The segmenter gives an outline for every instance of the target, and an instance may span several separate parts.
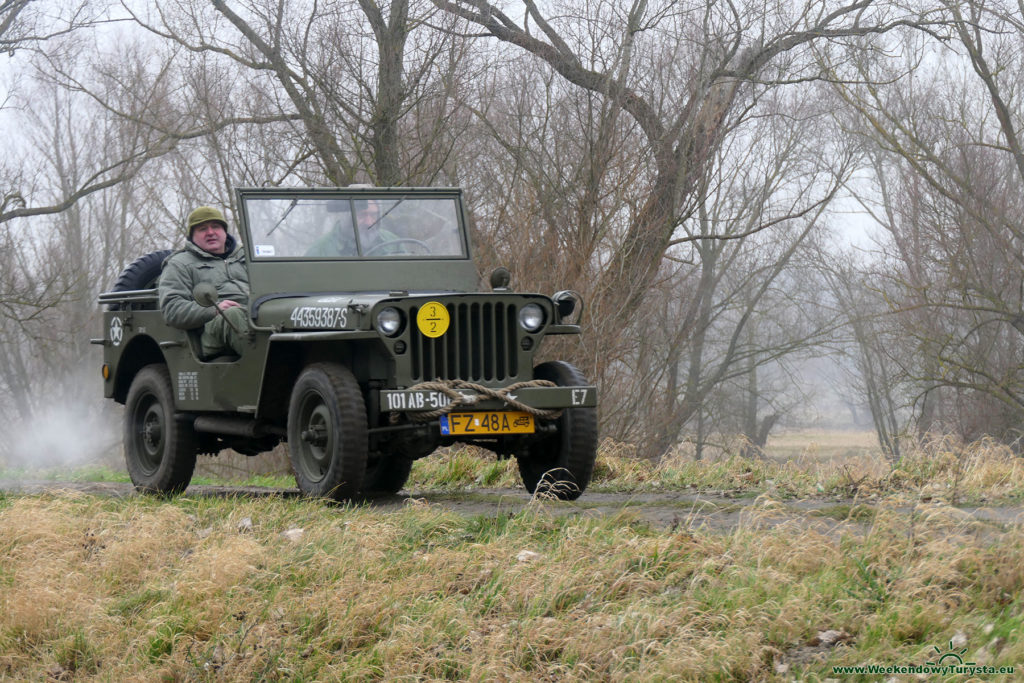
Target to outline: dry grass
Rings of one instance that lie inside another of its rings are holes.
[[[971,659],[1004,666],[1024,664],[1024,535],[1019,527],[1003,530],[978,525],[946,505],[927,504],[907,513],[883,508],[870,528],[825,535],[801,522],[763,529],[755,517],[730,534],[716,535],[685,529],[662,531],[622,519],[564,519],[549,514],[542,503],[512,517],[466,519],[418,501],[392,513],[294,500],[104,499],[70,496],[0,499],[0,678],[20,680],[422,680],[778,680],[826,678],[832,664],[920,664],[958,633],[966,635]],[[848,634],[847,644],[833,649],[810,646],[818,632],[829,628]]]
[[[1013,504],[1024,499],[1024,461],[1005,446],[988,439],[966,445],[944,435],[906,444],[901,461],[892,464],[877,448],[869,449],[864,434],[845,444],[836,433],[802,433],[802,442],[790,436],[791,453],[783,458],[769,448],[769,458],[753,459],[726,454],[697,461],[682,447],[656,462],[637,458],[633,447],[606,439],[601,445],[590,491],[715,490],[750,496],[766,494],[779,498],[853,498],[875,500],[884,497],[912,502],[936,500],[958,505]],[[416,463],[408,485],[410,490],[470,490],[474,488],[519,488],[520,482],[515,460],[495,461],[491,453],[470,447],[449,449]]]
[[[854,453],[851,447],[822,449],[819,441],[806,442],[803,450],[783,459],[772,457],[759,460],[728,456],[696,462],[683,453],[671,454],[656,464],[632,458],[624,447],[606,443],[601,449],[596,486],[610,488],[673,488],[722,489],[753,494],[767,493],[780,497],[863,497],[872,498],[900,496],[912,501],[940,500],[954,504],[1014,503],[1024,498],[1024,460],[1004,445],[989,439],[967,444],[947,436],[936,436],[905,444],[902,457],[894,464],[877,449]]]

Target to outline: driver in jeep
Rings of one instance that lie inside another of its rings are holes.
[[[380,225],[384,215],[380,201],[373,199],[360,199],[353,202],[355,206],[355,225],[363,256],[376,256],[400,253],[402,249],[393,243],[398,240],[397,236]],[[305,256],[357,256],[358,252],[355,239],[349,221],[344,219],[335,224],[330,231],[315,242],[306,252]]]
[[[185,226],[187,241],[184,247],[170,255],[165,261],[159,283],[159,304],[168,325],[185,330],[201,329],[200,344],[202,357],[206,359],[225,354],[241,355],[247,340],[249,327],[247,308],[249,300],[248,274],[245,265],[243,248],[227,230],[228,225],[221,210],[203,205],[190,213]],[[193,290],[198,283],[210,283],[218,292],[217,308],[201,306],[193,297]]]

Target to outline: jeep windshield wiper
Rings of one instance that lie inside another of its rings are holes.
[[[272,234],[283,222],[298,203],[298,198],[293,198],[286,209],[282,215],[275,224],[266,234],[268,236]]]

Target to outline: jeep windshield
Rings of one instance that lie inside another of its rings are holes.
[[[461,234],[456,199],[449,197],[406,196],[392,194],[385,197],[278,196],[250,196],[244,198],[244,209],[252,239],[251,257],[255,260],[295,259],[416,259],[465,258],[467,248]]]

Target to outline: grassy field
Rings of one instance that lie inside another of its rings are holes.
[[[607,518],[555,515],[561,504],[537,500],[517,514],[467,518],[414,498],[391,512],[282,497],[225,499],[202,497],[109,499],[77,494],[30,496],[0,494],[0,679],[21,680],[668,680],[917,680],[921,677],[834,673],[832,666],[917,666],[959,660],[992,667],[1017,667],[1014,674],[977,675],[973,680],[1019,680],[1024,666],[1024,535],[1020,524],[1001,526],[975,521],[953,504],[1020,505],[1024,494],[1021,460],[995,444],[960,445],[947,439],[919,445],[894,469],[870,451],[841,461],[806,451],[781,461],[728,458],[696,463],[681,457],[656,465],[631,459],[620,446],[604,444],[594,490],[637,491],[695,487],[762,496],[758,505],[804,496],[854,498],[849,524],[829,531],[802,517],[772,528],[750,521],[727,533],[680,527],[662,530],[637,521],[628,511]],[[513,463],[485,461],[463,450],[418,463],[410,488],[425,491],[517,486]],[[922,680],[966,680],[950,673]],[[861,501],[872,506],[873,515],[858,515]]]

